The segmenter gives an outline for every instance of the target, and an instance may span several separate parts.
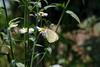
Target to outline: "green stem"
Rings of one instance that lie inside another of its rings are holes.
[[[13,60],[14,58],[13,48],[12,45],[13,45],[11,37],[12,37],[11,34],[11,33],[8,29],[8,34],[10,43],[11,55]]]
[[[2,0],[4,8],[6,19],[6,29],[8,26],[8,17],[7,12],[6,5],[4,0]]]
[[[36,65],[37,65],[42,61],[45,56],[47,52],[46,50],[43,55],[40,59]]]
[[[34,57],[35,47],[35,41],[32,49],[32,51],[31,62],[30,67],[32,67],[33,61],[33,57],[34,59],[33,55]]]
[[[11,50],[11,54],[13,60],[14,58],[14,57],[12,45],[13,45],[12,42],[10,30],[7,29],[7,33],[9,37],[10,46]],[[8,27],[8,17],[7,12],[6,5],[4,0],[2,0],[3,2],[5,12],[6,18],[6,27]]]
[[[39,33],[35,40],[33,45],[32,50],[31,62],[30,67],[32,67],[34,55],[35,55],[35,49],[36,43],[40,35]]]
[[[28,28],[27,31],[28,31],[25,35],[24,33],[24,37],[25,49],[25,67],[29,66],[28,65],[28,61],[27,60],[29,59],[28,55],[29,53],[28,52],[29,48],[28,50],[29,43],[29,17],[28,4],[29,6],[28,2],[30,1],[25,0],[24,5],[24,27],[27,27]],[[27,40],[27,44],[26,42]]]
[[[32,48],[32,53],[31,60],[30,67],[34,67],[31,65],[33,65],[33,61],[35,53],[35,47],[40,34],[38,34],[37,30],[35,33],[36,40],[35,38],[34,44]],[[38,23],[39,16],[37,15],[36,20],[36,25],[34,26],[38,26],[39,21]],[[39,10],[38,6],[37,8],[36,6],[36,15],[37,13],[38,15]],[[40,0],[36,1],[39,2],[39,1]]]
[[[56,33],[58,29],[62,19],[64,15],[65,10],[67,7],[70,1],[71,0],[68,0],[62,12],[59,20],[56,28]]]

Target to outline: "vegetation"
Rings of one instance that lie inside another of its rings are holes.
[[[56,1],[58,2],[46,0],[34,0],[36,1],[28,0],[11,0],[7,1],[5,0],[1,0],[2,4],[0,8],[0,67],[98,67],[99,65],[99,45],[98,47],[99,41],[100,32],[99,25],[100,25],[99,20],[100,18],[94,14],[92,12],[91,16],[84,17],[86,18],[85,20],[83,16],[81,19],[81,14],[74,11],[78,9],[76,7],[75,10],[71,9],[72,7],[73,9],[72,1],[70,0],[65,0],[60,2],[60,0]],[[86,2],[85,0],[82,0],[82,3],[85,7]],[[77,3],[78,6],[80,1],[75,1],[74,3],[78,2]]]

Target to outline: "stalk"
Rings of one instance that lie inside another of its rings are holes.
[[[59,19],[57,24],[56,31],[57,32],[59,26],[64,15],[65,10],[67,7],[70,1],[71,0],[68,0],[61,14],[60,19]]]
[[[4,0],[2,0],[4,8],[6,20],[6,29],[8,26],[8,17],[7,12],[6,5]]]
[[[29,31],[29,24],[28,25],[29,19],[29,15],[28,6],[28,2],[29,1],[25,0],[24,5],[24,27],[27,27],[28,28],[27,31],[28,31],[25,35],[24,33],[24,37],[25,49],[25,67],[29,66],[28,65],[28,61],[27,60],[29,59],[28,55],[29,53],[28,52],[29,48],[28,50],[29,44],[29,33],[28,35]],[[27,44],[26,42],[27,40]]]
[[[6,5],[4,0],[2,0],[4,8],[6,18],[6,22],[7,34],[9,38],[8,37],[9,40],[11,52],[12,60],[16,59],[14,58],[13,47],[12,48],[13,45],[11,35],[10,29],[9,31],[7,27],[8,27],[8,16],[7,12]],[[14,66],[15,67],[15,63]]]
[[[33,67],[33,60],[34,62],[33,58],[34,60],[35,51],[35,47],[40,34],[38,34],[37,30],[35,33],[35,38],[36,36],[32,49],[32,53],[31,58],[30,67]],[[38,26],[39,21],[38,23],[39,16],[37,14],[36,21],[36,25],[34,26]],[[36,9],[36,15],[39,11],[39,8],[37,6]],[[39,2],[41,0],[36,1]],[[36,60],[36,62],[37,62],[37,61]]]
[[[33,58],[34,60],[35,50],[36,43],[40,35],[39,33],[35,40],[32,48],[32,53],[31,58],[30,67],[34,67],[32,66],[33,64],[33,60],[34,62]]]

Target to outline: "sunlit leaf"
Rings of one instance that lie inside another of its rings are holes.
[[[57,3],[55,4],[57,8],[64,8],[65,4],[63,3]]]
[[[48,10],[47,9],[52,7],[56,7],[56,5],[47,5],[49,6],[46,6],[45,5],[44,10]]]
[[[73,17],[76,21],[80,23],[80,19],[79,18],[73,11],[67,10],[66,13]]]
[[[13,1],[20,2],[20,0],[19,0],[15,0]]]
[[[39,8],[43,7],[42,6],[41,2],[29,2],[32,4],[36,7]]]
[[[25,67],[25,65],[21,63],[16,63],[17,67]]]
[[[33,60],[34,60],[41,55],[38,53],[34,56]]]
[[[63,67],[59,64],[55,64],[51,66],[49,67]]]
[[[34,44],[39,47],[43,47],[43,46],[39,44]]]
[[[51,47],[49,47],[45,49],[49,52],[50,55],[52,52],[52,51]]]
[[[44,0],[47,5],[48,3],[48,1],[46,0]]]
[[[35,41],[35,37],[31,37],[28,39],[34,42]]]
[[[10,46],[8,45],[3,45],[1,48],[1,52],[7,54],[10,52]]]
[[[24,18],[18,17],[16,18],[15,18],[9,21],[9,24],[14,23],[12,22],[19,23],[19,20],[23,19]]]

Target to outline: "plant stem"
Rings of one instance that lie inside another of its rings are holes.
[[[9,37],[10,45],[12,58],[14,59],[13,51],[12,46],[12,41],[11,37],[10,30],[7,29],[7,33]],[[5,1],[3,0],[4,10],[5,10],[6,20],[6,27],[8,27],[8,18],[6,6]]]
[[[34,56],[33,58],[35,50],[35,44],[37,43],[34,42],[32,50],[32,54],[31,59],[30,67],[32,67],[33,63],[33,60]]]
[[[37,65],[42,61],[45,56],[47,52],[46,50],[43,55],[38,62]]]
[[[15,59],[14,56],[13,49],[12,45],[13,45],[12,41],[11,34],[10,30],[7,28],[8,26],[8,16],[7,12],[6,5],[4,0],[2,0],[3,4],[6,17],[6,22],[7,33],[10,45],[11,53],[12,59],[14,60]],[[14,67],[16,66],[15,64]]]
[[[35,33],[35,40],[33,45],[32,50],[31,60],[30,67],[33,67],[33,60],[35,53],[35,47],[40,34],[39,35],[37,30]],[[38,26],[39,22],[38,20],[39,18],[38,14],[36,17],[36,25],[34,26]],[[37,15],[39,11],[39,7],[36,7],[36,13]],[[39,1],[40,0],[36,1],[39,2]]]
[[[28,6],[28,2],[29,1],[25,0],[24,5],[24,27],[27,27],[28,28],[27,31],[28,31],[25,35],[24,33],[24,37],[25,49],[25,67],[29,66],[28,65],[28,61],[27,60],[29,59],[28,55],[29,53],[28,52],[29,48],[28,50],[29,44],[29,33],[28,35],[29,31],[29,24],[28,25],[29,19],[29,15]],[[26,42],[27,42],[27,43],[26,44]]]
[[[34,67],[32,66],[33,64],[33,60],[35,52],[35,49],[36,43],[40,35],[39,33],[35,40],[32,48],[32,53],[31,60],[30,67]]]
[[[6,5],[4,0],[2,0],[4,8],[6,20],[6,29],[8,26],[8,17],[7,12]]]
[[[71,0],[68,0],[62,12],[59,20],[57,24],[56,31],[55,29],[56,33],[58,29],[62,19],[64,15],[65,10],[67,7],[70,1]]]
[[[13,49],[12,45],[13,45],[11,37],[11,33],[8,29],[8,33],[10,44],[11,52],[12,58],[14,61],[14,56]]]

